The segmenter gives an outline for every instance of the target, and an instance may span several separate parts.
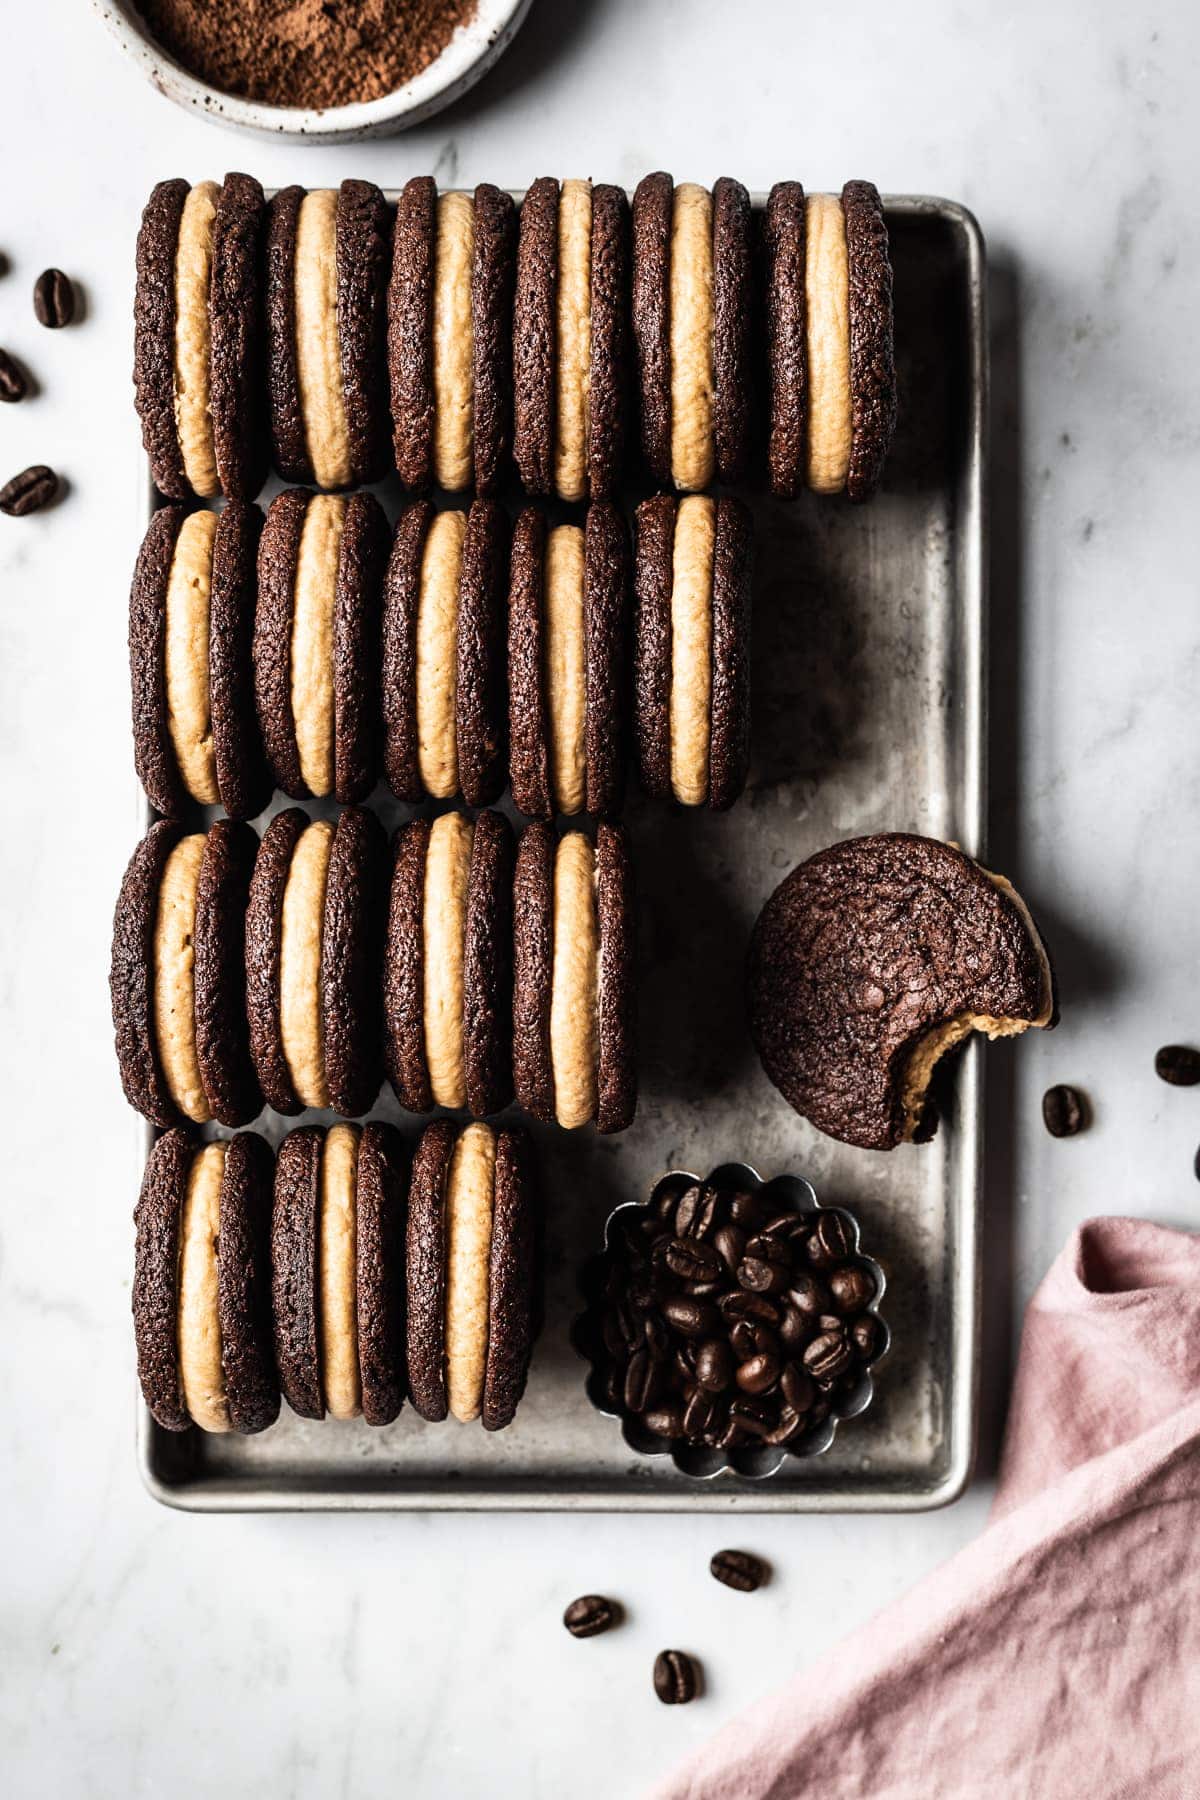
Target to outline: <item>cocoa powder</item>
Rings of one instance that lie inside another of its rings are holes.
[[[222,0],[140,0],[139,9],[151,34],[189,73],[221,92],[280,106],[317,109],[379,98],[400,87],[432,62],[444,49],[457,28],[475,15],[478,0]]]

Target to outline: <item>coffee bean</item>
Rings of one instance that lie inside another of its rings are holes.
[[[721,1550],[714,1554],[710,1561],[710,1573],[724,1585],[740,1592],[754,1592],[767,1580],[768,1569],[763,1560],[751,1553],[738,1550]]]
[[[788,1352],[801,1350],[811,1335],[810,1323],[798,1309],[789,1303],[785,1303],[782,1308],[782,1313],[778,1333],[781,1346]]]
[[[861,1312],[875,1296],[875,1282],[866,1270],[856,1265],[851,1264],[833,1270],[829,1277],[829,1287],[833,1304],[839,1313],[850,1314]]]
[[[13,403],[21,401],[28,391],[27,379],[19,364],[5,351],[0,348],[0,402]]]
[[[747,1230],[757,1229],[763,1215],[763,1207],[756,1194],[746,1191],[739,1191],[730,1197],[730,1215],[734,1223]]]
[[[804,1366],[816,1381],[824,1385],[831,1383],[846,1372],[851,1367],[852,1355],[849,1342],[843,1334],[828,1332],[818,1337],[808,1346],[803,1355]]]
[[[762,1229],[762,1235],[794,1243],[808,1236],[811,1228],[811,1221],[806,1215],[793,1211],[775,1215]]]
[[[695,1697],[697,1686],[696,1670],[691,1658],[684,1652],[677,1650],[663,1650],[657,1657],[654,1664],[653,1679],[654,1689],[659,1700],[665,1704],[686,1704]]]
[[[662,1303],[662,1315],[673,1330],[689,1338],[708,1337],[719,1322],[719,1315],[715,1307],[705,1299],[687,1295],[668,1296]]]
[[[727,1224],[715,1232],[713,1239],[713,1244],[730,1272],[734,1272],[744,1252],[746,1241],[745,1232],[737,1225]]]
[[[776,1422],[775,1410],[762,1400],[750,1396],[734,1400],[730,1407],[730,1422],[752,1437],[763,1439],[774,1429]]]
[[[655,1435],[671,1440],[675,1440],[683,1437],[682,1407],[674,1403],[650,1408],[641,1415],[646,1430]]]
[[[808,1428],[809,1420],[805,1415],[798,1413],[791,1407],[785,1404],[781,1409],[778,1424],[764,1441],[774,1447],[784,1446],[800,1435]]]
[[[579,1597],[568,1605],[563,1614],[563,1624],[573,1637],[586,1638],[604,1633],[618,1622],[619,1610],[615,1604],[605,1596],[592,1594]]]
[[[651,1404],[657,1395],[660,1383],[660,1365],[645,1346],[636,1350],[631,1357],[625,1373],[624,1388],[624,1400],[626,1408],[632,1413],[641,1413]]]
[[[854,1249],[844,1216],[836,1210],[822,1209],[818,1213],[810,1236],[807,1241],[808,1260],[816,1268],[827,1268],[849,1256]]]
[[[33,293],[34,312],[39,323],[52,330],[67,326],[75,315],[75,292],[69,279],[60,269],[52,268],[43,272],[36,281]]]
[[[686,1398],[682,1421],[684,1435],[693,1442],[703,1440],[708,1434],[723,1428],[725,1420],[724,1407],[715,1394],[707,1392],[702,1388],[696,1386]]]
[[[20,517],[48,506],[57,496],[59,489],[58,479],[53,470],[44,465],[34,465],[14,477],[0,489],[0,513]]]
[[[737,1279],[742,1288],[754,1294],[769,1295],[780,1293],[787,1287],[789,1276],[786,1268],[764,1257],[746,1254],[737,1267]]]
[[[866,1314],[854,1320],[850,1328],[850,1335],[856,1351],[863,1362],[869,1362],[878,1352],[882,1335],[877,1317],[872,1314]]]
[[[806,1413],[812,1405],[816,1396],[815,1384],[810,1374],[794,1362],[786,1362],[783,1367],[780,1376],[780,1389],[787,1406],[798,1415]]]
[[[717,1303],[722,1316],[729,1323],[742,1319],[752,1319],[775,1326],[779,1323],[780,1311],[774,1302],[765,1295],[753,1293],[740,1289],[721,1296]]]
[[[1174,1086],[1191,1086],[1200,1083],[1200,1050],[1185,1045],[1167,1045],[1158,1050],[1155,1057],[1155,1070],[1160,1079]]]
[[[700,1239],[709,1238],[723,1222],[725,1211],[723,1197],[712,1187],[705,1185],[689,1188],[681,1198],[677,1207],[674,1222],[676,1236]]]
[[[1084,1099],[1077,1089],[1064,1083],[1047,1088],[1042,1100],[1042,1113],[1045,1126],[1052,1136],[1060,1139],[1078,1134],[1084,1128],[1086,1121]]]
[[[844,1321],[837,1314],[821,1314],[816,1322],[818,1333],[830,1333],[837,1335],[844,1331],[845,1327]]]
[[[721,1392],[729,1386],[733,1377],[733,1361],[729,1342],[721,1338],[712,1337],[704,1341],[697,1350],[695,1361],[695,1379],[702,1388],[714,1392]]]
[[[775,1384],[779,1377],[780,1367],[778,1358],[770,1353],[760,1353],[749,1358],[738,1366],[735,1377],[737,1385],[745,1392],[755,1396],[767,1393]]]
[[[667,1245],[664,1252],[664,1261],[673,1274],[683,1280],[707,1282],[716,1279],[722,1272],[722,1260],[713,1246],[701,1240],[692,1238],[674,1238]]]
[[[799,1274],[788,1292],[788,1299],[806,1322],[810,1323],[829,1307],[831,1298],[827,1287],[813,1275]]]

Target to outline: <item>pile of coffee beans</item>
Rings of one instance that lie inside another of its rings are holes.
[[[836,1411],[838,1397],[852,1392],[885,1340],[878,1318],[868,1310],[877,1286],[869,1267],[855,1258],[852,1230],[845,1215],[834,1209],[776,1211],[760,1192],[723,1190],[696,1182],[680,1192],[665,1191],[648,1209],[629,1209],[619,1243],[614,1244],[603,1290],[601,1375],[605,1402],[660,1439],[725,1451],[755,1445],[791,1447]]]

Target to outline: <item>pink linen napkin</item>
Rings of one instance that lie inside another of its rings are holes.
[[[1074,1235],[1029,1303],[998,1489],[990,1525],[980,1538],[808,1671],[731,1723],[657,1790],[658,1800],[777,1800],[810,1794],[824,1800],[1075,1800],[1200,1800],[1200,1239],[1132,1218],[1090,1220]]]

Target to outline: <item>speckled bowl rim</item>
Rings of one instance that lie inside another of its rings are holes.
[[[878,1309],[887,1287],[886,1271],[876,1259],[862,1252],[859,1222],[844,1205],[823,1205],[811,1183],[802,1177],[786,1174],[765,1179],[749,1164],[733,1162],[719,1165],[705,1179],[688,1170],[671,1170],[656,1181],[647,1199],[624,1202],[610,1213],[604,1227],[603,1249],[585,1262],[578,1278],[585,1309],[573,1320],[570,1336],[573,1347],[590,1367],[584,1387],[595,1410],[619,1422],[624,1443],[638,1456],[669,1456],[677,1471],[695,1480],[711,1480],[721,1476],[754,1481],[769,1479],[784,1465],[824,1454],[833,1445],[840,1423],[863,1415],[874,1397],[874,1372],[891,1348],[891,1331]],[[614,1251],[614,1235],[620,1221],[633,1213],[649,1213],[667,1188],[683,1189],[694,1184],[758,1191],[767,1188],[778,1190],[785,1210],[838,1213],[848,1226],[852,1244],[851,1257],[871,1271],[877,1291],[864,1311],[876,1317],[883,1337],[879,1350],[864,1367],[857,1389],[815,1429],[787,1447],[750,1447],[730,1453],[674,1446],[673,1441],[643,1431],[622,1412],[611,1407],[602,1396],[603,1354],[599,1323],[604,1275]]]
[[[458,29],[442,54],[405,85],[375,100],[316,110],[277,107],[219,92],[190,74],[150,36],[132,0],[90,0],[93,7],[125,52],[160,93],[183,107],[228,126],[265,135],[325,143],[348,142],[392,133],[415,126],[463,95],[495,64],[514,38],[532,6],[532,0],[478,0],[477,16]]]

